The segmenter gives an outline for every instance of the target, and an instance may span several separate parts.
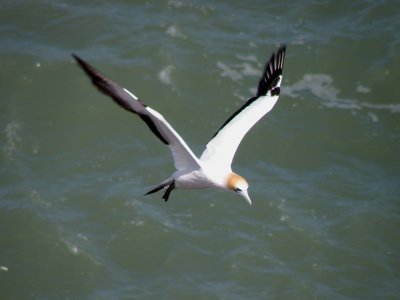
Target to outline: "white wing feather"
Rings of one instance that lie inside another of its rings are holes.
[[[266,64],[264,73],[259,82],[257,96],[250,99],[224,123],[220,129],[209,142],[206,147],[200,158],[201,161],[223,168],[230,168],[235,153],[240,143],[245,135],[261,118],[271,110],[278,100],[280,92],[280,86],[282,79],[282,70],[284,61],[285,49],[285,45],[278,50],[277,55],[273,54],[270,59]]]
[[[199,167],[199,161],[181,137],[164,118],[161,114],[147,106],[143,103],[133,94],[106,77],[89,64],[77,56],[73,55],[86,74],[91,78],[92,82],[100,91],[109,96],[118,104],[125,109],[138,115],[148,126],[155,135],[164,143],[169,146],[173,156],[175,168],[179,170],[190,168],[194,169]]]
[[[278,100],[279,96],[272,96],[268,94],[265,96],[261,96],[251,105],[246,108],[222,129],[207,145],[205,150],[201,155],[200,160],[205,162],[214,163],[225,168],[230,168],[233,158],[240,143],[245,135],[264,115],[270,111]]]

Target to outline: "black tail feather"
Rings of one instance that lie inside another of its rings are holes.
[[[145,194],[146,195],[148,195],[159,191],[164,188],[168,186],[168,187],[162,198],[166,201],[168,201],[169,196],[171,192],[175,187],[175,183],[174,180],[171,180],[163,182]]]

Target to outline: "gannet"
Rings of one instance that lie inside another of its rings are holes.
[[[125,109],[139,116],[159,139],[170,148],[176,170],[171,176],[146,193],[147,195],[166,188],[162,198],[167,201],[173,189],[192,189],[215,188],[224,190],[233,191],[243,197],[251,205],[251,200],[248,193],[249,184],[246,179],[232,171],[231,164],[235,153],[241,141],[250,128],[272,109],[279,97],[286,46],[282,45],[270,58],[265,65],[264,71],[259,81],[256,95],[247,100],[241,107],[228,118],[216,132],[208,143],[200,158],[195,155],[182,138],[173,128],[160,113],[144,104],[141,100],[131,92],[109,79],[85,61],[76,55],[72,54],[79,65],[90,78],[93,84],[103,93],[109,96],[118,104]]]

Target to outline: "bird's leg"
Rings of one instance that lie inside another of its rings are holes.
[[[164,188],[169,185],[174,181],[172,180],[168,181],[165,181],[161,183],[157,186],[145,194],[146,195],[154,193]]]
[[[166,201],[164,202],[167,202],[170,194],[171,192],[175,187],[175,182],[173,181],[169,186],[164,194],[162,198]]]

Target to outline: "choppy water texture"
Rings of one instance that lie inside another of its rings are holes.
[[[2,1],[0,5],[0,137],[1,141],[0,230],[0,299],[400,299],[400,161],[400,55],[400,4],[395,1],[214,1],[171,0],[136,3],[130,1]],[[79,54],[162,113],[198,154],[221,123],[254,92],[265,61],[282,42],[288,46],[281,97],[273,111],[247,135],[234,160],[234,170],[248,178],[253,207],[232,193],[213,191],[174,191],[168,203],[163,202],[160,194],[143,197],[148,188],[169,176],[174,167],[168,149],[151,134],[140,119],[122,110],[96,91],[71,59],[71,52]]]

